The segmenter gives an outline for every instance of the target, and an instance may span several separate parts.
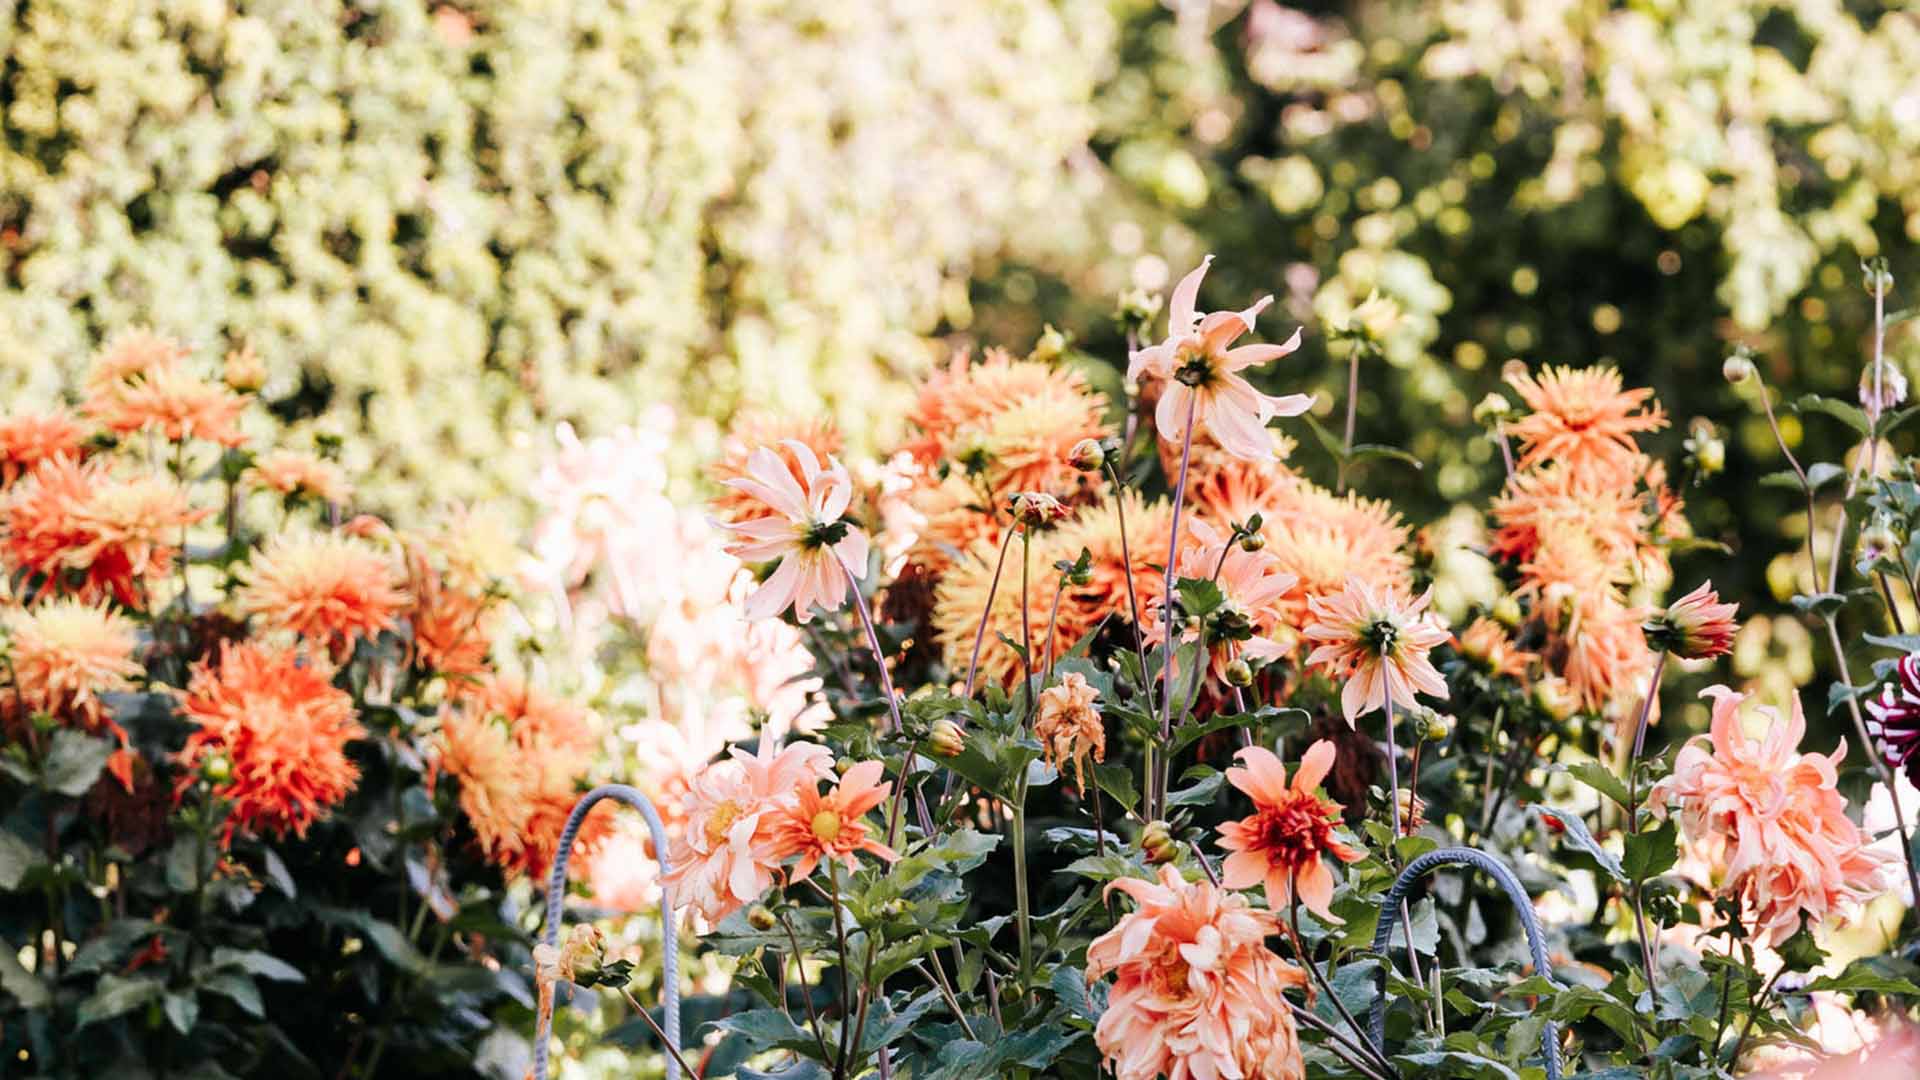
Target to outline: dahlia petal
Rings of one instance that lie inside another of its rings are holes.
[[[1213,260],[1213,255],[1208,253],[1197,267],[1190,271],[1177,283],[1169,298],[1169,337],[1174,337],[1188,330],[1195,321],[1195,308],[1199,288]]]

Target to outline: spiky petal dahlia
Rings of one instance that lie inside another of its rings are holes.
[[[1032,556],[1034,567],[1050,566],[1058,560],[1074,561],[1084,547],[1090,554],[1090,581],[1082,586],[1068,584],[1062,588],[1052,653],[1056,660],[1108,618],[1132,622],[1128,580],[1141,606],[1143,619],[1148,598],[1160,590],[1161,578],[1156,567],[1165,565],[1171,510],[1164,499],[1149,503],[1133,489],[1123,492],[1130,563],[1123,553],[1113,496],[1083,507],[1054,530],[1035,534]],[[1022,641],[1018,551],[1012,553],[998,589],[992,589],[998,546],[979,541],[943,575],[935,591],[933,621],[949,670],[965,672],[980,619],[987,623],[980,659],[981,677],[1011,687],[1022,669],[1018,654],[1001,640]],[[1036,648],[1035,666],[1044,667],[1047,623],[1059,577],[1051,574],[1032,584],[1027,607],[1028,632]],[[990,611],[987,604],[989,592],[994,596]]]
[[[989,350],[978,363],[962,352],[926,381],[908,418],[918,433],[904,447],[929,471],[951,464],[952,471],[977,478],[994,502],[1015,491],[1049,491],[1076,502],[1105,490],[1099,475],[1079,472],[1072,463],[1071,451],[1082,439],[1098,440],[1112,433],[1103,421],[1107,403],[1104,395],[1090,389],[1081,372],[1033,360],[1019,360],[1003,350]]]
[[[83,457],[91,429],[62,407],[43,412],[17,411],[0,417],[0,488],[5,487],[32,470],[42,461],[63,456],[77,459]]]
[[[1265,425],[1276,416],[1297,416],[1312,406],[1312,395],[1269,396],[1257,390],[1238,373],[1251,367],[1273,361],[1298,349],[1301,335],[1299,328],[1286,343],[1227,348],[1235,339],[1253,330],[1256,316],[1273,301],[1269,295],[1244,311],[1201,314],[1194,309],[1200,283],[1211,263],[1211,255],[1178,283],[1170,299],[1168,337],[1164,342],[1132,353],[1128,378],[1156,377],[1164,381],[1155,412],[1158,431],[1164,439],[1184,441],[1191,417],[1194,431],[1204,430],[1222,448],[1240,457],[1265,461],[1275,456]]]
[[[247,442],[238,425],[248,400],[221,383],[196,376],[176,361],[115,379],[89,380],[93,388],[82,408],[106,430],[125,435],[149,430],[174,443],[198,438],[234,448]]]
[[[341,466],[308,453],[286,449],[275,449],[259,455],[242,477],[243,483],[275,492],[283,497],[308,496],[328,503],[344,505],[351,500],[352,488]]]
[[[408,602],[394,558],[364,540],[328,533],[285,533],[276,535],[237,572],[243,586],[236,595],[241,609],[272,627],[292,631],[342,657],[351,652],[358,639],[374,639],[383,631],[393,629]]]
[[[1318,740],[1308,749],[1291,783],[1278,756],[1260,746],[1242,748],[1235,756],[1242,764],[1227,770],[1227,781],[1254,800],[1254,815],[1219,826],[1221,849],[1231,852],[1222,867],[1222,886],[1240,890],[1263,883],[1270,911],[1283,911],[1297,891],[1300,901],[1323,921],[1335,925],[1343,922],[1329,910],[1335,881],[1326,856],[1348,863],[1364,858],[1364,852],[1338,840],[1333,833],[1340,820],[1341,807],[1316,793],[1337,757],[1333,742]]]
[[[17,701],[29,714],[38,712],[91,731],[115,728],[101,695],[130,689],[143,667],[133,658],[138,642],[137,628],[129,618],[106,608],[67,598],[7,612],[4,622],[10,642],[7,664],[0,676],[10,676],[10,686],[0,693],[0,709],[7,709]]]
[[[152,582],[165,579],[172,569],[185,528],[209,513],[190,506],[185,490],[168,476],[149,472],[126,478],[117,477],[106,463],[61,456],[45,460],[21,481],[8,488],[0,505],[6,526],[0,537],[0,554],[9,570],[43,577],[54,592],[71,592],[87,600],[109,597],[129,607],[141,606]]]
[[[1135,879],[1115,880],[1106,888],[1132,897],[1138,907],[1088,946],[1086,974],[1090,982],[1115,975],[1108,1006],[1097,1025],[1094,1038],[1117,1080],[1300,1080],[1306,1075],[1297,1034],[1283,990],[1305,986],[1306,974],[1266,948],[1265,939],[1280,932],[1275,914],[1252,908],[1245,898],[1204,881],[1187,883],[1173,865],[1163,865],[1158,883]]]
[[[304,661],[293,649],[272,649],[260,644],[222,642],[218,664],[203,662],[194,667],[180,710],[197,728],[188,738],[179,760],[187,772],[176,791],[176,799],[183,797],[204,757],[221,753],[231,760],[231,779],[215,787],[215,794],[231,805],[222,840],[229,843],[235,831],[301,836],[356,787],[360,771],[346,753],[346,744],[365,733],[355,719],[353,701],[347,693],[332,686],[326,670]]]
[[[1344,683],[1341,695],[1342,712],[1350,725],[1360,716],[1384,705],[1390,691],[1397,708],[1413,705],[1416,692],[1446,699],[1448,688],[1429,658],[1431,649],[1449,640],[1451,636],[1427,610],[1430,594],[1411,599],[1398,589],[1377,590],[1354,578],[1340,594],[1310,601],[1313,619],[1302,635],[1317,646],[1307,659]]]
[[[1507,426],[1522,448],[1517,467],[1523,471],[1545,462],[1557,462],[1576,470],[1588,470],[1614,477],[1634,476],[1641,456],[1634,436],[1664,428],[1667,419],[1657,404],[1649,404],[1653,392],[1648,388],[1623,389],[1621,374],[1612,367],[1575,368],[1547,366],[1538,379],[1521,368],[1505,377],[1533,412]]]
[[[1806,723],[1796,695],[1786,719],[1769,707],[1755,710],[1766,730],[1759,739],[1747,737],[1739,712],[1747,695],[1716,685],[1702,693],[1713,702],[1710,735],[1690,741],[1676,757],[1673,772],[1656,785],[1650,797],[1655,808],[1679,805],[1682,824],[1692,849],[1718,872],[1723,888],[1740,899],[1745,923],[1764,941],[1775,946],[1798,930],[1803,916],[1816,925],[1858,909],[1885,886],[1890,857],[1872,848],[1869,837],[1846,815],[1846,799],[1837,791],[1838,768],[1845,753],[1844,743],[1830,755],[1798,752]]]

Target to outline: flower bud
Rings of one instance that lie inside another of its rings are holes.
[[[1230,686],[1243,688],[1252,684],[1254,675],[1251,667],[1245,659],[1235,658],[1226,667],[1224,675],[1226,681]]]
[[[245,393],[256,391],[265,383],[266,377],[265,365],[249,344],[243,342],[240,347],[229,352],[225,359],[223,378],[228,387],[238,392]]]
[[[1443,741],[1452,734],[1456,721],[1451,715],[1428,709],[1424,721],[1423,736],[1428,741]]]
[[[942,718],[934,723],[928,736],[928,745],[932,752],[943,757],[955,757],[964,750],[966,737],[963,729],[950,718]]]
[[[1096,471],[1104,465],[1106,454],[1099,441],[1091,438],[1085,438],[1076,443],[1069,452],[1068,461],[1077,470],[1087,472]]]
[[[1882,360],[1867,366],[1863,371],[1858,385],[1858,396],[1864,410],[1872,417],[1878,417],[1881,413],[1898,406],[1906,400],[1908,392],[1908,381],[1903,371],[1894,364]]]
[[[1149,822],[1141,834],[1140,845],[1148,863],[1157,865],[1173,861],[1178,856],[1179,846],[1168,825],[1161,821]]]
[[[1244,552],[1254,553],[1263,550],[1266,545],[1266,540],[1263,534],[1259,532],[1253,532],[1242,536],[1239,545]]]
[[[1160,311],[1162,300],[1160,296],[1139,288],[1132,288],[1121,293],[1118,300],[1115,316],[1123,331],[1143,333]]]
[[[1857,543],[1857,558],[1863,562],[1876,562],[1881,558],[1890,556],[1899,549],[1900,543],[1898,536],[1888,524],[1883,521],[1876,521],[1860,532]]]
[[[1576,711],[1579,702],[1570,687],[1560,677],[1547,677],[1536,681],[1533,688],[1534,703],[1555,720],[1563,721],[1569,719]]]
[[[232,758],[224,752],[215,752],[203,756],[200,763],[200,775],[210,783],[218,785],[232,780]]]
[[[750,926],[759,931],[769,931],[778,925],[777,919],[771,911],[763,905],[756,904],[747,912],[747,920]]]
[[[1066,508],[1056,497],[1043,492],[1021,492],[1012,496],[1009,501],[1009,507],[1015,519],[1028,529],[1049,527],[1066,517]]]
[[[1028,357],[1031,362],[1050,363],[1058,358],[1065,352],[1067,341],[1064,335],[1049,323],[1045,325],[1042,333]]]
[[[1723,362],[1723,376],[1728,383],[1736,385],[1746,381],[1754,376],[1755,370],[1753,363],[1744,353],[1735,353]]]
[[[1524,613],[1517,599],[1510,594],[1503,594],[1494,604],[1491,613],[1494,619],[1509,630],[1516,628],[1524,618]]]
[[[1412,835],[1427,822],[1424,817],[1425,801],[1408,789],[1402,789],[1398,795],[1402,835]]]
[[[1090,585],[1093,580],[1092,567],[1088,567],[1077,567],[1069,572],[1066,576],[1067,582],[1076,587],[1084,587]]]
[[[1863,283],[1866,290],[1870,295],[1882,295],[1891,291],[1894,283],[1887,259],[1883,256],[1876,256],[1862,261]]]
[[[1492,426],[1506,419],[1512,414],[1513,408],[1509,399],[1499,392],[1490,392],[1474,407],[1473,414],[1474,421],[1484,426]]]
[[[1738,605],[1721,602],[1710,581],[1701,585],[1646,623],[1643,628],[1650,646],[1689,660],[1708,659],[1724,655],[1731,651],[1738,625],[1734,618]]]

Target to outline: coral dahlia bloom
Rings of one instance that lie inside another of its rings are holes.
[[[1343,713],[1350,726],[1362,715],[1384,705],[1389,694],[1404,707],[1414,704],[1416,692],[1444,699],[1448,696],[1447,686],[1428,656],[1432,648],[1449,640],[1450,635],[1427,610],[1430,592],[1409,600],[1399,589],[1376,589],[1357,579],[1350,579],[1342,593],[1309,601],[1312,618],[1302,635],[1317,645],[1307,659],[1344,683],[1341,699]]]
[[[1099,693],[1078,671],[1063,674],[1059,683],[1041,692],[1038,697],[1034,733],[1041,743],[1046,760],[1059,772],[1071,763],[1077,786],[1084,788],[1083,764],[1090,755],[1095,763],[1104,762],[1105,730],[1097,704]]]
[[[18,703],[29,713],[43,713],[89,730],[116,729],[101,695],[128,690],[143,669],[133,656],[138,643],[137,627],[129,618],[106,608],[67,598],[7,612],[4,620],[10,643],[8,663],[0,675],[12,674],[12,685],[0,694],[0,710]]]
[[[754,451],[763,446],[781,456],[795,484],[805,484],[807,475],[794,451],[785,444],[790,442],[799,443],[811,451],[816,461],[830,460],[842,451],[844,439],[831,422],[817,418],[791,419],[748,411],[738,416],[730,427],[720,457],[708,467],[708,476],[724,490],[709,503],[716,519],[731,524],[764,515],[766,505],[755,495],[731,486],[731,481],[750,477],[748,466]]]
[[[1002,349],[990,349],[978,362],[962,351],[924,382],[908,418],[917,432],[904,448],[930,473],[946,463],[980,480],[994,500],[1021,490],[1057,492],[1075,502],[1105,489],[1098,474],[1079,473],[1070,462],[1070,450],[1084,438],[1098,440],[1113,433],[1103,419],[1108,404],[1105,395],[1092,390],[1079,370],[1016,358]]]
[[[1920,654],[1910,654],[1898,660],[1893,676],[1883,688],[1878,700],[1869,700],[1866,706],[1869,717],[1866,726],[1869,734],[1874,738],[1882,756],[1890,767],[1904,771],[1911,781],[1920,776],[1920,757],[1913,752],[1920,746]]]
[[[311,454],[287,449],[276,449],[260,455],[242,477],[244,483],[274,491],[282,496],[307,495],[328,503],[344,505],[351,500],[352,488],[340,466]]]
[[[899,858],[888,846],[869,838],[864,816],[888,796],[892,786],[882,782],[884,763],[869,760],[850,767],[833,789],[822,795],[812,781],[799,785],[796,800],[778,806],[773,813],[764,853],[779,862],[798,857],[788,872],[789,882],[807,878],[821,861],[837,860],[850,871],[858,867],[853,853],[861,850],[890,862]]]
[[[69,589],[86,600],[110,597],[127,606],[139,606],[150,582],[170,574],[184,528],[209,513],[191,508],[184,488],[160,473],[145,473],[129,479],[118,479],[104,462],[60,456],[45,460],[17,484],[7,489],[2,503],[5,525],[0,551],[10,569],[44,577],[57,592]]]
[[[168,364],[110,381],[101,381],[84,403],[86,413],[108,430],[122,435],[151,430],[173,443],[198,438],[234,448],[247,440],[237,424],[248,400],[223,384],[198,377],[177,364]]]
[[[1506,378],[1533,412],[1506,426],[1522,447],[1517,467],[1524,471],[1544,462],[1559,462],[1576,470],[1590,469],[1612,477],[1630,477],[1641,454],[1633,436],[1663,428],[1667,421],[1648,388],[1623,389],[1621,374],[1612,367],[1575,368],[1547,366],[1537,380],[1525,370],[1512,371]]]
[[[1504,627],[1494,620],[1483,616],[1475,620],[1459,637],[1458,647],[1462,655],[1473,661],[1490,675],[1524,680],[1531,663],[1539,658],[1536,654],[1518,648]]]
[[[1336,758],[1334,743],[1319,739],[1307,751],[1290,783],[1283,763],[1270,751],[1258,746],[1242,748],[1235,754],[1241,765],[1227,769],[1227,781],[1254,800],[1254,815],[1218,826],[1221,849],[1231,852],[1222,866],[1222,886],[1238,890],[1264,883],[1270,910],[1277,912],[1287,906],[1297,891],[1300,901],[1325,923],[1337,925],[1343,922],[1329,910],[1335,880],[1324,855],[1349,863],[1364,858],[1364,852],[1339,841],[1333,833],[1340,820],[1341,806],[1316,794]]]
[[[747,459],[746,475],[726,482],[728,486],[753,497],[765,514],[740,520],[726,527],[740,539],[726,550],[746,562],[780,561],[776,570],[747,601],[746,612],[753,619],[774,617],[791,606],[798,621],[808,622],[815,606],[834,611],[846,601],[847,577],[865,578],[870,544],[864,531],[842,519],[852,497],[852,482],[844,466],[831,457],[824,470],[810,448],[791,439],[782,445],[801,469],[797,478],[779,454],[762,446]]]
[[[1261,660],[1277,659],[1287,651],[1265,635],[1286,624],[1283,602],[1299,582],[1296,575],[1282,571],[1278,556],[1268,551],[1248,552],[1207,521],[1198,519],[1191,522],[1176,569],[1177,577],[1215,581],[1226,601],[1210,618],[1215,622],[1209,629],[1212,675],[1218,679],[1236,652]],[[1145,642],[1152,647],[1164,643],[1167,633],[1166,621],[1158,615],[1166,597],[1163,589],[1150,597]]]
[[[794,743],[776,751],[771,739],[762,741],[757,755],[735,748],[729,758],[706,767],[691,779],[682,803],[685,825],[681,835],[670,845],[669,871],[664,882],[674,890],[674,899],[713,925],[765,894],[772,886],[779,859],[772,854],[773,814],[797,804],[803,791],[814,791],[819,781],[832,776],[832,753],[818,744]]]
[[[47,459],[64,456],[77,459],[83,457],[90,429],[65,409],[57,408],[41,413],[20,411],[0,417],[0,488],[9,485]]]
[[[364,541],[335,534],[277,534],[237,572],[243,586],[236,595],[241,609],[278,629],[292,630],[342,656],[351,652],[357,639],[373,640],[383,631],[393,629],[408,602],[394,560]]]
[[[1245,311],[1201,314],[1195,310],[1198,288],[1213,258],[1209,256],[1178,283],[1170,299],[1168,337],[1163,343],[1132,353],[1129,366],[1129,379],[1150,375],[1165,380],[1156,408],[1156,424],[1162,438],[1183,441],[1191,411],[1194,431],[1206,431],[1221,448],[1242,458],[1271,460],[1275,453],[1264,427],[1275,416],[1297,416],[1312,406],[1312,395],[1269,396],[1257,390],[1238,373],[1289,354],[1299,347],[1301,332],[1298,328],[1286,343],[1227,348],[1235,339],[1253,330],[1256,316],[1273,301],[1269,295]]]
[[[1158,883],[1135,879],[1115,880],[1106,889],[1129,895],[1139,906],[1087,947],[1087,976],[1090,982],[1115,975],[1108,1006],[1096,1027],[1095,1042],[1119,1080],[1301,1080],[1305,1074],[1298,1037],[1283,990],[1305,986],[1306,974],[1266,948],[1265,939],[1280,931],[1276,915],[1251,907],[1245,898],[1204,881],[1187,883],[1173,865],[1163,865]]]
[[[1713,701],[1710,735],[1690,741],[1676,757],[1673,774],[1656,784],[1650,799],[1658,809],[1677,802],[1688,841],[1696,853],[1719,872],[1724,888],[1741,899],[1744,920],[1763,941],[1775,946],[1798,930],[1803,915],[1817,924],[1855,909],[1884,889],[1889,860],[1846,815],[1846,802],[1837,789],[1838,767],[1845,754],[1844,743],[1830,755],[1797,751],[1806,724],[1796,696],[1785,720],[1770,707],[1754,710],[1767,727],[1761,738],[1748,738],[1742,725],[1739,708],[1748,696],[1717,685],[1702,693]]]
[[[222,841],[229,843],[236,829],[304,837],[309,827],[355,788],[360,773],[346,753],[346,744],[365,733],[355,719],[352,697],[331,685],[328,672],[303,661],[293,650],[274,650],[258,644],[222,642],[218,664],[202,662],[194,667],[180,710],[198,729],[190,734],[179,758],[185,774],[176,790],[177,800],[193,782],[192,772],[208,753],[225,753],[232,762],[231,779],[215,788],[216,795],[231,805]]]

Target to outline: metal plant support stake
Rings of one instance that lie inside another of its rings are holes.
[[[668,849],[664,826],[653,804],[638,790],[628,785],[612,784],[597,787],[578,801],[561,832],[547,891],[545,925],[542,940],[549,947],[558,947],[570,851],[585,818],[597,803],[611,798],[640,811],[648,826],[663,880],[668,870],[664,855]],[[680,999],[675,916],[670,888],[662,882],[660,908],[663,927],[662,1028],[667,1037],[666,1080],[679,1080],[680,1022]],[[550,1036],[550,1017],[542,1016],[537,1023],[533,1075],[536,1080],[547,1080]]]
[[[1382,966],[1375,979],[1376,993],[1367,1019],[1375,1045],[1385,1047],[1386,977],[1385,960],[1401,903],[1415,882],[1433,870],[1445,866],[1465,866],[1481,870],[1497,882],[1517,912],[1526,933],[1535,971],[1549,981],[1553,981],[1545,951],[1543,935],[1528,896],[1514,874],[1498,859],[1472,847],[1434,850],[1414,859],[1398,876],[1381,904],[1381,916],[1371,948],[1383,956]],[[1558,1024],[1549,1020],[1541,1035],[1541,1048],[1548,1080],[1562,1080]]]

